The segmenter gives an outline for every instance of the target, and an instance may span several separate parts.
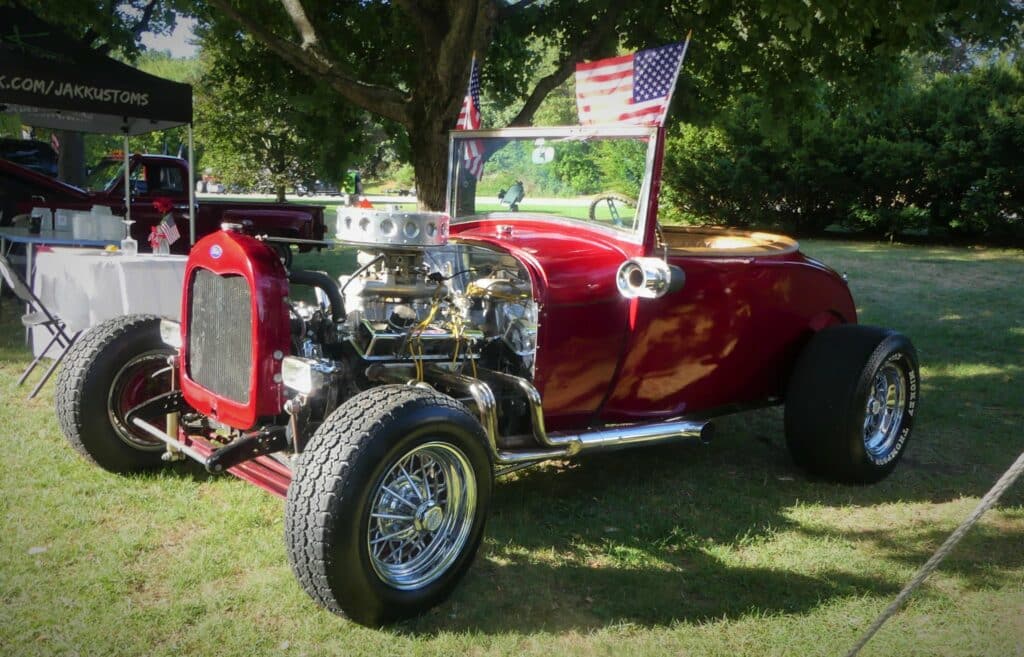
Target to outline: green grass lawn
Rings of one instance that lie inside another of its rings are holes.
[[[356,626],[318,609],[292,578],[283,548],[283,502],[233,477],[209,477],[185,466],[150,476],[116,477],[86,464],[63,442],[52,411],[52,384],[33,402],[13,382],[28,360],[17,323],[18,307],[7,298],[0,305],[0,425],[5,449],[0,469],[0,656],[91,655],[545,655],[841,655],[1024,448],[1024,254],[1012,251],[891,246],[836,242],[806,242],[805,251],[848,273],[863,322],[896,326],[914,338],[920,352],[923,379],[922,406],[907,456],[890,479],[871,487],[850,487],[810,481],[792,466],[785,449],[779,408],[725,418],[711,447],[687,444],[596,455],[521,473],[497,484],[484,545],[470,573],[449,601],[417,620],[379,631]],[[862,655],[1024,656],[1024,482],[1018,483]],[[323,255],[300,258],[324,269]]]

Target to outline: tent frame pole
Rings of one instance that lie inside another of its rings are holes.
[[[195,213],[196,204],[195,197],[195,190],[196,182],[194,173],[195,169],[194,158],[193,127],[191,121],[187,128],[188,140],[188,165],[189,177],[188,181],[189,195],[189,226],[190,246],[195,244],[196,238]]]
[[[125,196],[125,220],[131,222],[131,197],[130,174],[129,134],[126,127],[123,133],[123,152]]]

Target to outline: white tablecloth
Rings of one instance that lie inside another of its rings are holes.
[[[86,329],[106,320],[127,314],[148,313],[179,320],[186,257],[145,255],[127,256],[88,249],[54,249],[49,252],[39,252],[36,257],[33,289],[45,306],[63,319],[70,332]]]

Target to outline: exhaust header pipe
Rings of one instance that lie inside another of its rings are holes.
[[[714,425],[709,422],[699,422],[679,420],[639,425],[632,425],[599,430],[573,435],[550,437],[553,444],[563,444],[575,441],[580,442],[580,451],[623,448],[641,444],[647,445],[684,439],[696,438],[706,443],[711,441],[714,431]]]

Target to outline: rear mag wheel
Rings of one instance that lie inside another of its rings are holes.
[[[842,325],[825,329],[813,336],[798,359],[788,387],[785,414],[787,444],[795,462],[809,472],[833,480],[852,483],[870,483],[882,479],[892,471],[906,449],[919,401],[919,367],[916,351],[908,338],[894,331],[861,325]]]

